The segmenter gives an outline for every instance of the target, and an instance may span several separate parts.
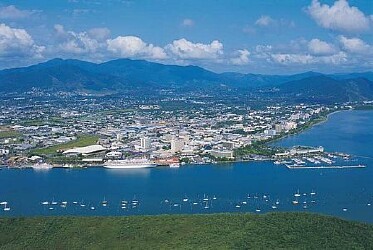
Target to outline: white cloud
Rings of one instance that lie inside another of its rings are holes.
[[[317,0],[313,0],[310,6],[307,7],[308,12],[318,25],[331,30],[350,32],[360,32],[364,31],[369,30],[372,20],[372,16],[365,16],[357,7],[349,6],[349,3],[345,0],[339,0],[333,3],[335,4],[331,6],[324,4],[323,5]]]
[[[336,52],[336,48],[333,45],[321,40],[317,39],[312,39],[312,40],[308,42],[308,49],[312,55],[330,55],[335,53]]]
[[[167,54],[165,52],[163,48],[155,46],[152,44],[148,44],[144,42],[141,38],[134,36],[119,36],[114,39],[107,39],[107,49],[115,54],[119,55],[123,57],[136,57],[154,59],[163,59],[167,58]]]
[[[62,52],[70,54],[82,54],[95,53],[102,45],[99,41],[92,37],[86,32],[81,32],[77,33],[73,31],[66,31],[62,25],[58,24],[54,26],[57,36],[61,42],[57,44],[57,48]]]
[[[89,30],[88,33],[91,37],[96,39],[100,41],[107,40],[105,39],[109,38],[111,32],[110,31],[108,28],[93,28]]]
[[[33,10],[21,10],[17,8],[13,5],[8,5],[10,6],[0,7],[0,19],[21,19],[29,17],[34,14],[41,11]]]
[[[190,27],[194,26],[195,23],[194,20],[187,18],[183,20],[181,24],[182,26],[186,27]]]
[[[41,58],[45,47],[36,45],[33,39],[26,30],[20,29],[12,28],[4,24],[0,24],[0,58],[5,57],[13,58],[26,57]]]
[[[262,26],[269,26],[273,24],[276,24],[277,22],[277,21],[273,19],[269,16],[263,15],[265,16],[262,16],[258,19],[256,20],[255,25]]]
[[[329,65],[331,64],[336,65],[340,65],[348,62],[348,56],[344,51],[343,53],[342,51],[335,54],[329,55],[320,56],[316,56],[308,54],[303,54],[280,53],[270,54],[270,57],[272,61],[278,64],[289,65],[298,65],[300,64],[305,65],[309,65],[314,64],[312,65],[320,64],[318,65],[324,64]]]
[[[210,44],[196,43],[191,42],[183,38],[182,39],[176,40],[169,44],[165,47],[169,52],[175,56],[180,59],[217,59],[223,55],[223,44],[217,40],[212,41]]]
[[[235,54],[238,55],[235,57],[230,59],[230,62],[235,65],[244,65],[249,63],[250,62],[249,55],[250,57],[250,53],[247,49],[243,49],[241,50],[237,50]]]
[[[363,53],[370,52],[371,48],[372,49],[370,45],[367,44],[362,40],[358,38],[348,38],[344,36],[339,36],[339,40],[343,49],[349,52],[356,53]]]
[[[279,53],[277,54],[271,54],[271,57],[274,62],[281,64],[308,64],[313,62],[314,58],[313,56],[306,54],[307,55],[301,54],[293,54]]]

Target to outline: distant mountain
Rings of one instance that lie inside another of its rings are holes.
[[[331,77],[323,75],[319,75],[285,83],[279,86],[280,93],[299,100],[312,100],[322,102],[342,102],[360,100],[373,100],[373,82],[364,78],[358,78],[337,80]]]
[[[295,96],[299,99],[327,100],[331,98],[335,100],[360,100],[371,99],[373,95],[372,83],[373,72],[345,74],[324,75],[316,72],[308,72],[292,75],[272,75],[229,73],[215,73],[196,66],[186,66],[166,65],[140,60],[120,59],[98,64],[77,60],[55,59],[28,67],[0,70],[0,92],[22,92],[37,88],[48,90],[120,93],[126,90],[148,90],[164,88],[195,89],[224,90],[228,88],[245,91],[249,90],[253,91],[265,88],[278,88],[281,95]]]

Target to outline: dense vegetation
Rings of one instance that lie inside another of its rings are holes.
[[[87,92],[93,94],[110,94],[119,93],[129,95],[154,96],[157,91],[153,90],[173,89],[185,93],[189,91],[203,90],[204,94],[211,91],[214,95],[220,92],[231,92],[231,99],[245,93],[249,106],[255,107],[257,100],[252,94],[260,99],[263,94],[272,100],[302,103],[326,103],[330,104],[338,102],[371,100],[373,96],[373,79],[372,72],[355,73],[351,74],[325,75],[320,73],[310,72],[293,75],[266,75],[231,73],[218,74],[195,66],[183,66],[167,65],[139,60],[120,59],[98,64],[76,60],[69,60],[55,59],[47,62],[23,68],[0,70],[0,92],[8,93],[29,91],[35,88],[52,91],[60,90],[70,92]]]
[[[4,249],[87,249],[181,249],[231,249],[256,248],[272,249],[276,248],[339,249],[373,249],[373,226],[361,223],[345,221],[337,218],[301,213],[274,213],[263,215],[241,214],[189,215],[136,216],[124,217],[76,217],[0,218],[0,246]]]

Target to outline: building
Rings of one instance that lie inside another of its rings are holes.
[[[184,141],[178,138],[173,138],[171,141],[171,152],[174,153],[180,152],[183,149],[184,145]]]
[[[217,158],[225,158],[232,159],[234,158],[234,154],[233,151],[229,150],[212,150],[211,149],[210,154],[213,156]]]
[[[90,145],[90,146],[74,148],[75,149],[70,149],[63,152],[64,155],[67,156],[75,156],[80,155],[80,154],[84,156],[93,154],[97,153],[106,152],[104,151],[108,150],[100,145]]]
[[[151,139],[147,137],[143,137],[142,139],[141,137],[140,144],[141,148],[144,149],[150,149],[151,147]]]
[[[281,124],[275,124],[275,129],[276,133],[282,133],[283,127]]]

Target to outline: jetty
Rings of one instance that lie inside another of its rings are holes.
[[[336,169],[353,168],[364,168],[367,166],[365,165],[360,164],[358,165],[339,165],[331,166],[333,165],[325,166],[310,166],[294,165],[290,165],[286,164],[286,167],[289,169]]]

